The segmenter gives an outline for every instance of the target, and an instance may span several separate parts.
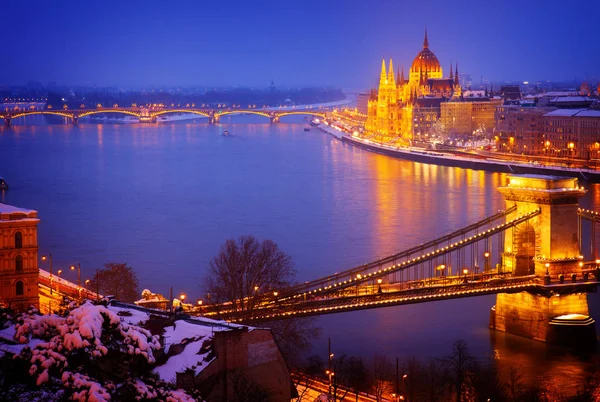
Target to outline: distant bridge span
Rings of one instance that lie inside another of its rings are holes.
[[[326,109],[295,109],[289,110],[253,109],[231,109],[183,107],[163,108],[119,107],[105,108],[100,106],[93,109],[65,109],[59,110],[30,108],[32,109],[23,109],[17,108],[10,110],[0,111],[0,119],[3,119],[6,126],[10,126],[12,120],[23,117],[33,115],[53,115],[68,118],[73,124],[77,124],[80,118],[84,118],[93,115],[108,113],[120,114],[133,116],[138,118],[139,122],[146,123],[153,123],[157,122],[157,117],[168,114],[177,113],[189,113],[208,118],[209,123],[218,123],[222,116],[237,114],[250,114],[257,115],[269,118],[271,123],[279,122],[281,117],[292,115],[304,115],[325,118],[327,111]]]

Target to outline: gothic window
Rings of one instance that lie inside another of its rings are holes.
[[[23,269],[23,258],[21,255],[17,255],[15,259],[15,270],[18,271],[22,271]]]
[[[15,240],[15,248],[22,248],[22,233],[20,232],[16,232],[14,236]]]
[[[22,281],[17,281],[16,284],[16,294],[17,296],[21,296],[24,295],[24,285]]]

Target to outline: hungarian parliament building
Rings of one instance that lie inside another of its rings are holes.
[[[446,77],[436,56],[429,48],[427,32],[425,33],[423,49],[416,55],[406,78],[403,69],[394,72],[393,62],[390,58],[388,69],[383,59],[378,89],[370,92],[367,108],[367,119],[365,125],[365,131],[379,136],[381,140],[406,145],[410,144],[414,138],[424,137],[433,133],[436,122],[440,121],[441,104],[447,102],[461,101],[463,93],[459,80],[458,65],[451,66]],[[488,117],[493,120],[493,108],[486,107]],[[480,98],[475,100],[491,102],[486,93],[485,99]]]

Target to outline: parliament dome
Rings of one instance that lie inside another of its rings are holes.
[[[418,53],[413,62],[411,68],[411,72],[417,72],[421,71],[426,72],[437,72],[441,71],[441,67],[439,62],[437,58],[433,52],[428,48],[428,43],[427,32],[425,32],[425,36],[424,40],[423,49]]]

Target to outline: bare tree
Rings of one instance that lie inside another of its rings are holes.
[[[295,271],[291,257],[279,249],[277,245],[271,240],[258,241],[254,236],[241,236],[237,240],[229,239],[224,243],[218,255],[210,261],[209,274],[205,282],[206,291],[214,296],[215,303],[231,302],[234,312],[246,317],[265,299],[272,298],[275,292],[279,292],[290,285],[295,276]]]
[[[371,371],[372,387],[374,393],[378,401],[382,400],[385,394],[392,392],[392,381],[394,369],[389,359],[384,355],[376,354],[373,359]]]
[[[517,402],[522,400],[522,397],[525,390],[525,386],[523,380],[523,376],[520,369],[517,367],[510,366],[508,370],[506,384],[505,383],[506,388],[507,398],[509,402]]]
[[[139,284],[137,276],[132,268],[125,263],[115,263],[113,262],[104,264],[104,269],[98,270],[91,281],[90,290],[97,291],[106,296],[112,296],[119,301],[132,302],[139,298]]]
[[[321,332],[321,328],[316,326],[314,318],[304,318],[300,319],[292,319],[264,322],[262,325],[270,329],[277,344],[287,364],[292,367],[297,368],[301,365],[303,354],[311,347],[311,342],[319,336]]]
[[[454,387],[456,402],[463,402],[463,394],[465,391],[465,387],[469,387],[469,393],[471,393],[472,384],[470,375],[474,370],[476,365],[476,361],[472,354],[468,351],[467,343],[463,340],[457,340],[453,345],[453,351],[451,355],[441,360],[448,371],[449,378]]]

